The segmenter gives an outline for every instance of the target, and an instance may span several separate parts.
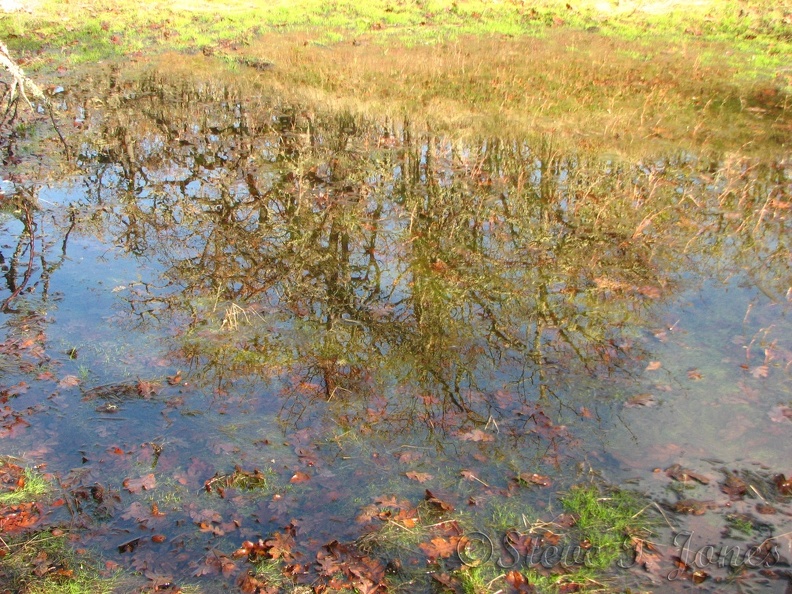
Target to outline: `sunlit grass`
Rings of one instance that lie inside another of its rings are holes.
[[[24,469],[24,483],[22,487],[12,491],[0,493],[0,505],[16,505],[23,502],[31,502],[36,501],[51,490],[51,485],[41,474],[31,469]]]
[[[637,495],[621,490],[614,490],[608,493],[602,493],[596,486],[583,486],[572,489],[560,499],[566,511],[576,518],[575,528],[579,542],[584,543],[589,547],[586,557],[586,568],[597,570],[605,570],[618,560],[631,545],[630,538],[635,535],[646,535],[648,523]]]
[[[108,594],[122,590],[131,591],[133,585],[128,583],[124,586],[120,572],[110,572],[100,573],[96,560],[84,555],[77,555],[68,544],[66,535],[52,536],[47,530],[30,534],[4,537],[5,555],[3,559],[3,586],[11,591],[29,594]]]
[[[789,133],[788,99],[792,76],[785,60],[792,50],[786,8],[768,8],[756,2],[631,2],[583,1],[570,9],[565,2],[547,0],[527,7],[517,3],[436,1],[401,4],[376,0],[364,3],[310,0],[260,4],[235,0],[200,4],[153,2],[91,2],[88,7],[45,1],[34,12],[9,15],[0,22],[0,37],[25,59],[28,70],[58,67],[77,70],[77,66],[127,56],[145,65],[154,55],[157,68],[183,70],[190,76],[213,76],[214,70],[245,79],[253,86],[300,102],[315,103],[391,119],[408,113],[419,125],[457,136],[502,135],[505,130],[517,137],[550,135],[578,148],[628,153],[682,149],[690,151],[769,150],[783,146]],[[272,62],[272,68],[261,72],[242,65],[246,62]]]

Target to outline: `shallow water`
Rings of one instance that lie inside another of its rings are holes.
[[[386,126],[344,114],[322,113],[152,76],[120,85],[96,80],[96,102],[75,95],[60,106],[80,124],[68,134],[76,161],[59,163],[57,143],[35,169],[23,158],[14,177],[19,192],[36,202],[32,260],[22,212],[7,208],[0,223],[0,250],[9,273],[0,300],[10,298],[3,326],[3,453],[42,465],[57,479],[67,504],[51,513],[82,542],[122,567],[143,572],[151,584],[180,583],[211,589],[240,578],[247,562],[230,556],[245,541],[289,533],[305,583],[323,577],[314,560],[334,541],[351,543],[379,527],[369,508],[395,498],[417,507],[427,492],[453,506],[463,530],[499,531],[492,517],[508,509],[512,519],[559,516],[558,493],[585,482],[627,486],[659,504],[655,541],[664,569],[613,570],[614,582],[663,592],[694,587],[716,591],[784,591],[788,580],[749,570],[736,581],[708,566],[708,581],[670,580],[675,533],[692,529],[703,544],[758,544],[774,534],[780,555],[790,559],[790,500],[773,491],[772,476],[792,472],[792,343],[790,339],[790,163],[732,158],[705,164],[684,153],[618,164],[594,155],[560,155],[552,146],[496,139],[464,144],[416,132],[406,123]],[[759,517],[755,534],[736,535],[725,518],[731,513],[750,513],[765,498],[780,511]],[[265,471],[267,486],[251,490],[227,486],[234,469]],[[717,501],[703,516],[686,516],[669,509],[682,498]],[[709,485],[675,482],[664,471],[675,463],[709,477]],[[753,490],[732,499],[719,488],[729,471],[746,478]],[[514,480],[523,472],[548,478],[529,487]],[[382,567],[393,560],[393,550],[379,552]],[[415,560],[416,548],[398,554]]]

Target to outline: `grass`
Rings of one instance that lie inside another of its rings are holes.
[[[792,75],[785,58],[792,53],[791,2],[772,9],[757,2],[635,3],[579,2],[570,10],[566,2],[545,0],[527,7],[515,2],[402,2],[374,0],[364,3],[313,0],[251,4],[235,0],[203,3],[197,10],[186,3],[91,2],[87,6],[43,0],[32,14],[13,14],[0,20],[0,38],[44,78],[56,68],[67,72],[83,70],[76,65],[124,57],[190,75],[242,77],[278,96],[384,117],[410,115],[419,125],[458,136],[514,134],[519,137],[548,133],[580,148],[615,148],[616,152],[670,149],[728,151],[783,150],[791,127],[788,101]],[[274,67],[261,71],[243,64],[273,63]]]
[[[5,535],[4,540],[8,554],[4,556],[0,576],[4,587],[11,591],[23,594],[108,594],[119,591],[122,576],[118,573],[100,573],[98,563],[84,555],[77,555],[68,544],[66,535],[55,537],[46,530],[31,534],[11,537]]]
[[[536,541],[540,542],[550,526],[561,540],[555,549],[544,542],[541,546],[542,553],[538,558],[525,559],[515,558],[514,549],[505,558],[516,561],[514,570],[507,568],[507,572],[522,570],[524,581],[539,592],[555,592],[566,587],[587,589],[590,585],[601,589],[603,578],[624,555],[632,552],[636,542],[647,537],[649,523],[643,513],[640,498],[629,492],[611,488],[606,494],[593,484],[573,488],[560,498],[560,503],[575,523],[568,529],[538,520],[529,529],[527,534],[536,535]],[[493,562],[461,568],[453,573],[465,593],[486,594],[501,590],[503,577],[515,578],[494,569]]]
[[[68,544],[68,536],[62,529],[52,530],[38,523],[36,530],[16,530],[10,533],[4,533],[0,539],[0,559],[0,582],[4,590],[28,594],[102,594],[117,591],[120,574],[100,574],[98,562],[86,555],[77,555]],[[6,460],[3,472],[12,473],[16,478],[16,488],[0,493],[0,508],[11,506],[40,502],[48,497],[52,490],[50,482],[36,470],[27,468],[23,471],[17,466]]]
[[[643,513],[643,509],[637,496],[627,491],[613,490],[604,495],[597,486],[589,485],[572,489],[560,499],[566,511],[575,517],[575,535],[579,543],[587,548],[586,563],[587,569],[604,570],[612,566],[627,550],[631,550],[633,537],[646,537],[648,525]]]
[[[514,574],[522,570],[524,579],[539,592],[555,592],[564,587],[573,585],[585,589],[592,585],[601,586],[601,581],[621,558],[632,551],[636,542],[645,538],[650,524],[643,512],[641,499],[635,494],[617,489],[604,490],[592,485],[575,487],[560,497],[560,503],[573,522],[571,527],[536,519],[528,527],[525,515],[515,512],[516,503],[507,500],[495,507],[490,525],[490,540],[472,536],[478,533],[467,514],[454,511],[446,520],[462,528],[464,534],[472,535],[463,559],[455,555],[435,560],[429,564],[442,583],[453,583],[457,590],[469,594],[489,594],[503,590],[505,580],[514,579]],[[358,541],[358,549],[385,559],[399,571],[388,581],[395,591],[418,591],[418,586],[426,581],[425,569],[416,570],[415,559],[435,536],[438,525],[419,505],[415,523],[404,524],[394,518],[387,519],[375,530]],[[540,547],[538,556],[521,555],[514,546],[504,549],[499,537],[511,532],[517,537],[528,537]]]
[[[16,505],[23,502],[30,502],[38,500],[51,491],[51,484],[40,474],[34,470],[30,469],[25,469],[23,475],[24,485],[20,488],[10,491],[0,493],[0,505],[5,506]]]
[[[502,576],[491,569],[484,567],[465,567],[455,572],[456,576],[459,580],[463,594],[485,594],[496,591],[492,587],[494,583],[501,580]],[[502,589],[498,588],[499,592]]]
[[[545,0],[529,4],[480,0],[439,0],[411,2],[384,0],[353,2],[346,0],[310,0],[251,3],[240,0],[206,1],[197,6],[184,2],[101,0],[79,4],[43,0],[35,4],[32,11],[5,16],[2,33],[18,47],[41,50],[56,39],[60,50],[77,62],[102,56],[110,57],[150,47],[192,51],[214,45],[244,44],[269,32],[309,31],[317,40],[342,41],[368,34],[378,41],[398,41],[412,45],[441,43],[471,35],[540,36],[553,28],[596,31],[607,36],[634,39],[646,34],[677,38],[682,34],[696,38],[735,41],[748,48],[782,58],[785,43],[790,41],[788,18],[791,4],[784,2],[772,9],[757,0],[721,2],[703,0],[694,3],[670,1],[661,3],[579,1],[573,6],[562,0]]]

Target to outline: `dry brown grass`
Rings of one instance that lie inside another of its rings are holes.
[[[322,104],[380,117],[409,115],[417,123],[458,137],[488,135],[524,137],[547,133],[576,147],[627,153],[646,150],[741,151],[782,149],[792,127],[786,96],[781,84],[737,82],[737,70],[725,64],[702,60],[703,53],[728,51],[714,43],[659,48],[588,33],[564,31],[541,38],[472,38],[430,46],[385,45],[363,38],[330,46],[314,43],[309,33],[268,35],[249,46],[222,50],[219,58],[163,56],[157,65],[180,69],[186,74],[212,69],[221,73],[225,59],[233,62],[243,55],[274,62],[272,69],[261,72],[240,65],[232,74],[286,99]]]

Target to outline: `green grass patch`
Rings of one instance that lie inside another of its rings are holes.
[[[633,538],[643,538],[647,536],[649,524],[644,513],[644,506],[638,496],[627,491],[615,490],[604,492],[594,485],[575,487],[560,499],[565,510],[575,517],[574,534],[579,544],[587,550],[586,565],[588,569],[599,570],[606,570],[628,551],[633,549]]]
[[[17,505],[24,502],[34,502],[39,500],[50,492],[52,488],[50,483],[36,470],[27,468],[23,470],[19,467],[10,463],[1,463],[0,470],[8,475],[12,475],[15,485],[11,486],[6,486],[6,490],[0,492],[0,506],[4,506]]]
[[[143,2],[98,0],[79,4],[42,0],[31,11],[4,15],[0,20],[0,38],[7,40],[13,51],[51,50],[75,63],[127,54],[137,51],[196,51],[205,45],[244,46],[264,34],[303,31],[331,43],[365,35],[379,43],[401,42],[408,45],[445,43],[470,36],[512,38],[524,36],[541,37],[553,30],[584,31],[628,41],[650,38],[663,42],[695,43],[699,41],[724,41],[758,56],[777,56],[769,62],[780,67],[789,51],[792,35],[789,19],[792,7],[788,1],[772,9],[757,1],[718,2],[707,0],[692,3],[673,1],[658,3],[581,1],[573,5],[563,0],[546,0],[532,3],[440,0],[418,2],[322,0],[281,1],[253,4],[241,0],[209,1],[197,6],[184,2],[147,1]]]
[[[123,590],[121,573],[102,571],[98,562],[89,556],[76,554],[68,544],[66,535],[54,536],[50,531],[40,531],[30,534],[4,537],[3,542],[5,554],[0,565],[0,581],[7,590],[21,594],[107,594]]]

